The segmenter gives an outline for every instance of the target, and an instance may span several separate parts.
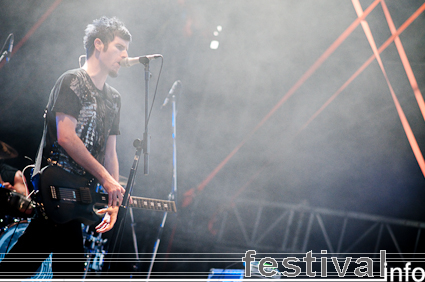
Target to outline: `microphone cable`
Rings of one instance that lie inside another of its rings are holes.
[[[157,94],[157,92],[159,81],[163,67],[163,58],[161,55],[161,63],[155,88],[154,95],[153,97],[151,106],[149,111],[148,118],[146,122],[146,125],[150,124],[149,123],[149,122],[153,107]]]

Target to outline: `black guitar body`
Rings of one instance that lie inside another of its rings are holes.
[[[39,203],[42,211],[44,215],[56,223],[61,224],[68,222],[72,220],[77,220],[87,225],[91,225],[99,221],[101,215],[96,214],[98,210],[108,206],[108,194],[96,191],[97,185],[96,179],[72,174],[57,166],[47,166],[41,171],[39,184],[40,198],[37,194],[35,201]],[[177,212],[175,202],[171,201],[131,196],[132,202],[129,207],[149,210],[171,212]]]
[[[95,192],[97,183],[94,179],[89,179],[85,177],[72,174],[56,166],[48,166],[42,170],[40,180],[39,191],[40,189],[42,206],[48,217],[56,223],[61,224],[68,222],[75,219],[87,225],[90,225],[98,221],[100,217],[96,212],[95,205],[103,201],[107,201],[106,194],[100,194]],[[101,198],[99,202],[99,197]]]

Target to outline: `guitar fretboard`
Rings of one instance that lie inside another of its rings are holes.
[[[175,203],[174,201],[162,200],[148,198],[138,197],[132,196],[132,202],[129,206],[131,207],[144,209],[148,209],[158,211],[177,212]]]

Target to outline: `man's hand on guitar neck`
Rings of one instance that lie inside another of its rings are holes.
[[[125,190],[116,180],[111,177],[110,176],[103,184],[102,182],[102,186],[108,194],[108,205],[109,207],[113,207],[117,206],[118,207],[122,204],[123,196],[125,192]]]
[[[105,214],[103,218],[101,223],[95,227],[97,233],[104,233],[112,229],[117,219],[119,209],[118,205],[114,207],[110,207],[103,209],[100,210],[96,213]]]

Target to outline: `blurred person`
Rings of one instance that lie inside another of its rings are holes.
[[[0,183],[2,187],[7,189],[21,194],[25,196],[28,196],[28,190],[24,182],[22,171],[16,168],[11,166],[4,163],[0,163]]]
[[[108,207],[100,211],[104,216],[101,222],[95,228],[97,232],[103,233],[112,229],[116,221],[118,211],[123,199],[124,189],[118,182],[119,176],[118,160],[116,150],[116,137],[119,133],[121,98],[120,93],[105,82],[108,76],[117,77],[121,60],[127,57],[131,35],[122,22],[116,18],[103,17],[86,26],[83,43],[86,51],[86,62],[81,68],[70,70],[61,75],[52,89],[46,109],[45,117],[47,124],[43,151],[42,167],[49,165],[57,166],[73,175],[80,176],[92,176],[97,179],[109,196]],[[81,222],[76,220],[62,224],[58,224],[47,218],[38,211],[26,230],[0,264],[0,278],[4,278],[7,272],[9,278],[27,278],[33,276],[42,262],[53,252],[52,263],[53,278],[81,278],[84,273],[84,253]],[[25,261],[15,261],[14,259],[25,257]]]
[[[34,216],[34,207],[30,199],[28,199],[29,192],[26,184],[26,180],[21,170],[4,163],[0,159],[0,224],[1,228],[20,220]]]

